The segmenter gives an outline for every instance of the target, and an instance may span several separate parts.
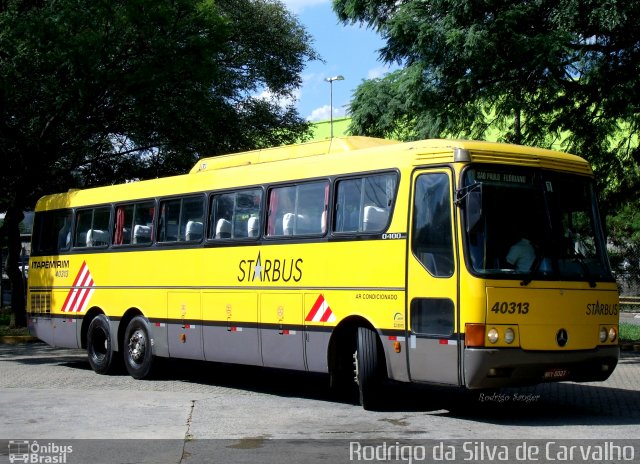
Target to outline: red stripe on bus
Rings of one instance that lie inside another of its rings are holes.
[[[86,261],[84,261],[71,287],[76,287],[85,267],[86,267]],[[67,306],[71,297],[76,290],[72,288],[68,293],[64,303],[62,307],[63,312],[68,310]]]
[[[317,299],[309,314],[307,316],[305,320],[306,321],[312,321],[316,315],[316,314],[324,302],[324,298],[321,294]]]

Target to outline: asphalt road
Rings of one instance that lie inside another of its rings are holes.
[[[39,343],[13,346],[0,345],[0,462],[9,462],[9,442],[36,441],[47,453],[68,445],[74,448],[64,462],[152,462],[156,463],[235,462],[318,462],[391,461],[382,458],[382,443],[400,452],[399,444],[407,443],[426,453],[429,460],[413,454],[413,462],[438,462],[446,459],[447,446],[452,446],[451,462],[483,462],[501,460],[490,453],[492,446],[508,445],[506,456],[510,462],[550,462],[559,459],[557,454],[540,459],[515,459],[517,451],[533,446],[548,453],[565,444],[605,444],[610,440],[632,440],[624,451],[634,452],[633,460],[640,460],[640,352],[624,352],[617,369],[607,382],[582,384],[562,383],[502,391],[497,394],[471,398],[455,390],[398,385],[388,387],[389,408],[373,413],[329,393],[327,376],[258,368],[183,361],[167,363],[156,380],[138,382],[126,375],[100,376],[91,371],[83,351],[55,349]],[[624,456],[612,461],[587,453],[585,462],[625,462]],[[412,461],[402,458],[391,462]]]

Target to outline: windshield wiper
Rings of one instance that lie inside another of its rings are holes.
[[[589,270],[588,266],[583,257],[579,252],[575,252],[574,257],[574,261],[578,263],[581,267],[584,273],[584,276],[589,284],[590,288],[595,288],[597,284],[595,278]]]
[[[535,258],[526,277],[521,281],[520,286],[528,286],[532,281],[534,276],[538,271],[542,263],[543,259],[543,253],[538,253]]]

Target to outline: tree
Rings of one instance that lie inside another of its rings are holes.
[[[609,252],[611,263],[616,272],[616,277],[621,286],[621,293],[637,292],[640,287],[640,202],[637,198],[633,198],[619,209],[616,214],[608,219],[609,238],[611,245]]]
[[[352,133],[390,136],[400,127],[402,137],[407,139],[445,136],[483,138],[491,131],[498,132],[502,141],[547,147],[559,142],[565,150],[584,156],[592,162],[609,208],[615,207],[640,185],[640,150],[636,134],[640,128],[640,29],[636,19],[640,13],[640,1],[594,0],[406,0],[334,0],[334,9],[344,23],[361,22],[378,31],[387,42],[380,52],[382,61],[401,63],[404,68],[381,79],[363,83],[357,90],[351,107]]]
[[[17,223],[12,216],[33,206],[39,195],[68,189],[182,172],[200,157],[291,142],[308,134],[308,124],[298,115],[292,104],[284,104],[301,83],[300,74],[306,61],[317,59],[306,31],[281,3],[271,0],[8,0],[0,3],[0,153],[3,165],[0,174],[0,211],[8,211],[4,229],[9,240],[10,254],[20,250],[8,225]],[[261,92],[268,92],[271,98],[257,98]]]

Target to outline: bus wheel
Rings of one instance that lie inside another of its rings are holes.
[[[87,351],[89,362],[93,370],[99,374],[107,374],[112,371],[114,364],[114,354],[112,348],[109,319],[104,314],[100,314],[93,319],[89,325],[87,333]]]
[[[360,404],[367,410],[378,408],[381,402],[381,390],[385,375],[383,368],[384,356],[375,331],[366,327],[358,327],[357,336],[357,348],[354,354],[354,360],[355,380],[358,386]]]
[[[147,324],[145,320],[142,316],[137,316],[130,321],[125,331],[124,344],[124,357],[126,369],[131,376],[136,379],[143,379],[149,377],[151,373],[153,365],[153,358],[151,340]]]

